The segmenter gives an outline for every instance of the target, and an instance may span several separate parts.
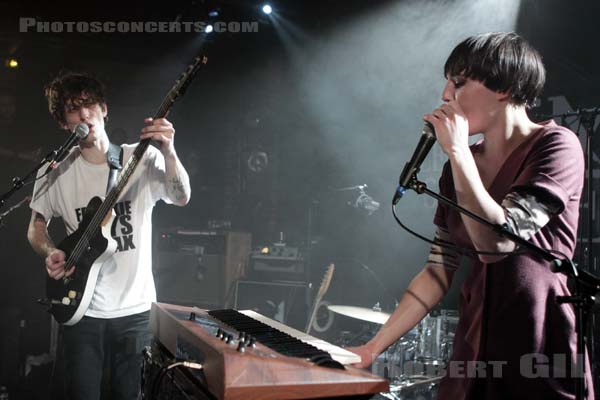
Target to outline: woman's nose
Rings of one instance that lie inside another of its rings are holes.
[[[441,98],[443,102],[448,102],[455,99],[455,90],[453,84],[450,80],[448,80],[443,90]]]

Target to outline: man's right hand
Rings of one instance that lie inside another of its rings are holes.
[[[47,274],[52,278],[56,280],[62,279],[63,277],[67,277],[73,274],[75,267],[72,267],[67,271],[64,270],[66,254],[63,251],[58,249],[53,249],[48,255],[45,260]]]

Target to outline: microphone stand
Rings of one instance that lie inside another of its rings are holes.
[[[589,272],[597,272],[599,268],[594,266],[593,229],[593,171],[592,167],[593,163],[593,142],[594,128],[597,117],[600,113],[600,107],[594,107],[592,108],[579,109],[572,111],[568,111],[560,114],[548,115],[537,115],[542,119],[560,118],[561,125],[567,126],[567,117],[577,117],[571,124],[578,120],[583,127],[586,133],[586,175],[585,177],[587,190],[586,194],[587,210],[587,238],[585,246],[583,240],[579,243],[584,249],[582,256],[582,263],[584,259]],[[594,355],[597,354],[596,345],[594,342],[594,333],[597,328],[597,324],[593,323],[592,328],[592,340],[590,343],[590,354]],[[597,362],[592,364],[592,369],[598,371],[598,367]],[[595,380],[599,382],[597,376],[597,372]],[[576,132],[578,136],[580,132]]]
[[[350,262],[355,264],[361,267],[365,271],[370,274],[374,281],[388,298],[388,300],[393,300],[394,308],[399,304],[399,302],[395,295],[392,294],[390,290],[385,286],[381,280],[377,275],[370,267],[363,263],[357,258],[334,258],[333,261],[336,262]],[[383,304],[387,304],[387,300],[386,302]]]
[[[592,188],[593,172],[592,166],[593,160],[593,153],[592,149],[594,129],[596,118],[600,113],[600,108],[596,108],[591,110],[581,110],[580,113],[581,122],[587,134],[586,143],[587,152],[586,153],[586,162],[587,166],[586,177],[587,190],[586,194],[588,206],[587,215],[587,268],[590,272],[593,267],[593,251],[592,247],[593,241],[593,214],[592,210],[593,204]]]
[[[357,260],[354,261],[358,263],[358,264],[372,276],[375,281],[388,297],[394,301],[394,309],[398,306],[399,302],[397,298],[393,295],[381,281],[374,271],[368,266]]]
[[[544,120],[548,119],[561,118],[561,125],[565,126],[566,118],[574,116],[581,117],[585,115],[598,115],[600,112],[600,107],[593,107],[595,108],[580,109],[573,111],[569,111],[564,113],[556,114],[535,114],[534,117],[538,120]]]
[[[600,292],[600,278],[584,270],[578,268],[572,260],[567,258],[563,259],[558,258],[550,252],[516,235],[501,225],[495,224],[466,209],[450,199],[428,189],[426,184],[418,180],[415,172],[406,187],[420,194],[424,193],[448,205],[452,208],[486,226],[496,233],[529,250],[544,259],[550,262],[552,271],[556,273],[562,273],[573,279],[575,284],[574,296],[561,296],[556,299],[559,304],[567,303],[572,304],[576,312],[576,321],[577,343],[576,366],[577,377],[576,388],[576,400],[583,400],[587,397],[585,375],[585,351],[587,340],[587,322],[592,308],[595,302],[595,295]],[[398,191],[406,189],[399,186]]]
[[[53,161],[61,150],[63,146],[48,153],[39,164],[35,167],[22,179],[19,177],[13,177],[12,181],[13,187],[9,190],[0,196],[0,210],[4,205],[6,200],[8,199],[24,186],[30,179],[36,175],[38,170],[42,168],[45,164]]]
[[[0,215],[0,228],[2,228],[5,226],[4,223],[4,218],[6,217],[14,211],[22,206],[23,204],[28,203],[32,200],[30,196],[26,196],[21,200],[17,203],[9,208],[4,212],[3,211]]]

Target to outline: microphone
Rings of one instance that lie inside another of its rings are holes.
[[[353,204],[351,202],[347,202],[353,207],[359,209],[363,209],[368,211],[368,215],[371,215],[380,208],[380,203],[376,201],[371,197],[363,191],[361,190],[360,194]]]
[[[420,139],[410,161],[406,163],[399,178],[399,185],[393,197],[392,204],[396,205],[407,189],[407,186],[415,174],[419,172],[422,163],[428,154],[436,140],[434,127],[430,122],[426,121],[425,122]]]
[[[89,126],[84,123],[79,123],[75,128],[72,133],[67,140],[59,149],[55,151],[55,155],[44,173],[46,174],[57,167],[60,162],[68,155],[71,149],[76,143],[79,140],[85,139],[89,133]]]

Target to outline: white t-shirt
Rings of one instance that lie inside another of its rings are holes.
[[[114,208],[116,214],[111,229],[111,234],[118,245],[117,252],[101,268],[91,303],[85,315],[98,318],[115,318],[135,314],[149,310],[152,302],[156,301],[156,294],[152,272],[152,235],[151,216],[154,205],[160,199],[170,203],[166,196],[165,167],[164,157],[156,148],[149,146],[135,172],[122,192]],[[97,196],[105,198],[109,169],[107,164],[91,164],[82,157],[79,148],[75,147],[65,160],[60,163],[56,169],[40,180],[36,181],[30,206],[33,210],[43,215],[48,222],[53,217],[62,217],[69,235],[76,230],[82,217],[84,209],[92,197]],[[137,145],[122,145],[124,166]],[[40,175],[46,170],[41,168]]]

